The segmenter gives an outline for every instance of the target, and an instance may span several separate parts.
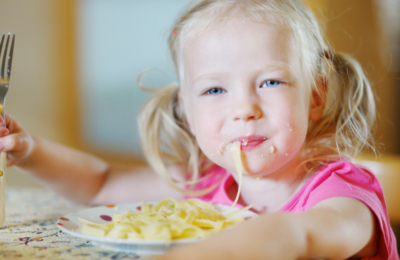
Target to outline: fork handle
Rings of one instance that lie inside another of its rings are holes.
[[[0,227],[3,226],[5,219],[5,185],[6,179],[5,181],[6,176],[5,176],[7,161],[7,153],[5,152],[1,152],[0,157]]]

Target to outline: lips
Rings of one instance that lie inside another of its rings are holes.
[[[242,136],[237,138],[232,141],[232,143],[236,141],[240,141],[242,150],[251,150],[262,144],[264,141],[269,140],[264,136],[252,135],[250,136]]]

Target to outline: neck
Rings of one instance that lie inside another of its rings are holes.
[[[258,178],[254,176],[243,176],[242,181],[241,198],[239,202],[244,205],[253,205],[253,209],[259,213],[268,212],[268,213],[277,211],[285,205],[296,193],[303,185],[306,181],[303,177],[302,171],[296,172],[296,169],[301,160],[297,159],[292,161],[292,163],[269,175]],[[233,195],[233,200],[236,195],[237,189],[236,184],[229,196]],[[234,176],[237,182],[237,175]]]

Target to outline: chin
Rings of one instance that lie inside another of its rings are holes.
[[[254,164],[250,165],[244,165],[243,163],[243,174],[245,175],[252,176],[256,176],[265,175],[266,169],[265,170],[265,165],[261,165],[260,164],[258,168],[257,166],[259,165]]]
[[[243,165],[244,175],[252,176],[256,177],[261,176],[267,176],[273,174],[281,169],[282,169],[283,166],[287,165],[287,161],[281,161],[279,157],[275,157],[270,159],[265,159],[265,161],[258,161],[252,162],[251,161],[244,163],[243,161]]]

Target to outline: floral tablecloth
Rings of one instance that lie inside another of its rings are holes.
[[[6,192],[6,219],[4,225],[0,229],[0,259],[71,259],[75,260],[92,259],[138,259],[139,257],[132,253],[113,251],[94,245],[89,241],[74,237],[64,233],[56,226],[56,220],[60,217],[68,213],[87,207],[87,206],[72,203],[48,190],[7,187]]]

